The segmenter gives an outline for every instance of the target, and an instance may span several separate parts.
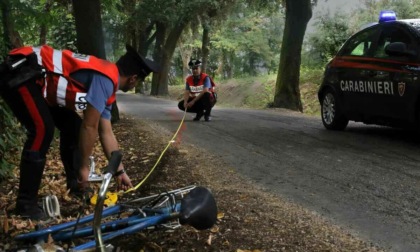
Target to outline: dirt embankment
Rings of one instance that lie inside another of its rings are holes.
[[[218,96],[218,106],[241,108],[253,108],[258,109],[271,107],[274,99],[275,79],[269,78],[266,80],[255,79],[245,82],[238,81],[234,79],[229,81],[217,84],[216,89]],[[300,85],[300,90],[303,112],[310,115],[319,115],[320,111],[320,105],[317,97],[317,93],[319,86],[316,84],[307,82]],[[166,98],[173,100],[180,100],[183,98],[182,93],[183,95],[184,86],[169,86],[169,94]]]

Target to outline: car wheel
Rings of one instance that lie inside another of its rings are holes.
[[[337,97],[335,93],[331,90],[326,90],[322,97],[321,109],[321,113],[322,121],[325,127],[330,130],[344,130],[348,123],[348,119],[344,115],[337,101]]]

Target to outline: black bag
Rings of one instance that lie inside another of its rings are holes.
[[[27,56],[21,55],[12,56],[8,56],[4,62],[0,66],[0,85],[6,85],[10,88],[16,88],[30,80],[44,77],[44,73],[43,69],[37,62],[37,57],[35,53],[33,53]]]
[[[212,103],[212,107],[216,104],[217,100],[217,93],[216,92],[212,92],[213,100],[211,101]]]

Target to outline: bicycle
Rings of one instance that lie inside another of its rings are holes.
[[[122,235],[132,234],[151,227],[162,226],[166,228],[176,228],[182,225],[189,225],[199,230],[209,229],[214,225],[217,219],[217,208],[215,200],[211,193],[207,188],[198,186],[189,186],[150,196],[129,200],[103,209],[103,205],[106,197],[106,193],[111,180],[119,165],[122,157],[121,152],[113,152],[108,165],[105,169],[102,182],[98,191],[98,195],[94,213],[86,216],[77,220],[48,227],[24,234],[17,235],[14,240],[34,243],[35,251],[43,251],[40,245],[47,240],[50,235],[55,242],[71,240],[77,238],[94,236],[94,240],[89,241],[71,248],[70,251],[77,251],[91,249],[95,248],[100,251],[112,251],[113,245],[103,243]],[[92,226],[84,226],[80,228],[77,226],[82,225],[93,221]],[[102,223],[102,218],[106,217],[111,219]],[[129,217],[120,217],[127,215]]]

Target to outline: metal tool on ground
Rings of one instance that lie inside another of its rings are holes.
[[[101,182],[103,179],[103,175],[101,174],[96,173],[95,166],[95,164],[96,166],[93,155],[89,157],[90,161],[90,172],[88,177],[88,181],[91,182]]]
[[[48,217],[53,218],[57,218],[61,216],[60,209],[59,201],[55,195],[50,195],[43,198],[43,208],[44,212]]]

